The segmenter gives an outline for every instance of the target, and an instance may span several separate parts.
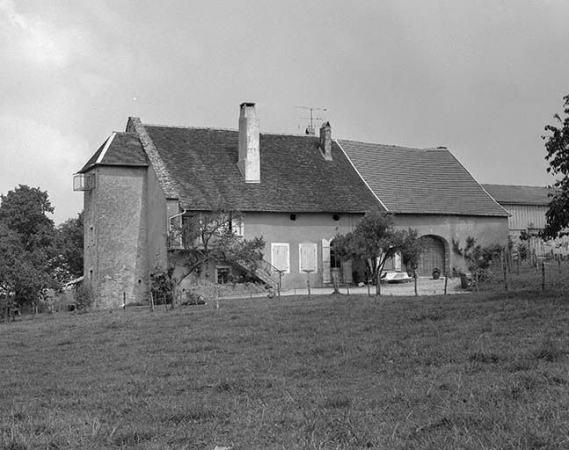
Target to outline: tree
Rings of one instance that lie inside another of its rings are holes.
[[[26,303],[34,304],[45,289],[57,287],[57,282],[52,275],[55,263],[55,230],[53,220],[46,215],[53,212],[47,193],[36,188],[21,185],[5,195],[0,195],[0,256],[3,260],[0,264],[0,283],[3,289],[14,294],[16,302],[21,305]]]
[[[466,238],[466,244],[463,249],[457,246],[456,250],[459,255],[463,256],[467,263],[468,268],[471,273],[474,274],[477,287],[479,278],[485,278],[489,276],[488,271],[492,264],[500,259],[507,248],[498,244],[493,244],[485,246],[484,247],[476,243],[476,239],[470,236]]]
[[[0,222],[4,223],[7,227],[20,235],[23,243],[28,249],[40,245],[45,246],[53,240],[54,221],[46,215],[54,211],[49,200],[47,192],[42,191],[38,188],[31,188],[25,185],[19,185],[19,187],[9,192],[5,195],[0,195]]]
[[[23,270],[23,260],[21,256],[25,251],[22,244],[20,236],[15,232],[9,229],[5,224],[0,222],[0,290],[10,293],[15,291],[17,284],[18,276]]]
[[[57,266],[57,276],[62,282],[66,282],[83,275],[83,239],[84,235],[83,222],[83,211],[77,217],[69,219],[58,226],[56,231],[58,259]]]
[[[558,124],[545,126],[545,130],[548,134],[541,137],[546,141],[545,146],[547,153],[545,159],[550,163],[547,172],[555,176],[561,176],[554,181],[552,197],[546,216],[547,223],[541,235],[545,239],[555,238],[566,233],[569,223],[569,95],[564,97],[564,112],[565,116],[562,120],[558,113],[553,116]]]
[[[172,247],[179,247],[170,251],[169,258],[169,269],[166,271],[157,269],[151,277],[164,286],[164,276],[167,275],[171,282],[174,302],[178,296],[179,286],[183,279],[193,273],[201,274],[203,270],[207,268],[210,263],[222,262],[241,266],[253,272],[263,257],[263,251],[265,244],[263,238],[259,237],[248,240],[237,235],[235,229],[237,224],[242,223],[242,215],[237,211],[225,211],[221,210],[208,213],[197,213],[184,217],[181,224],[172,228],[169,238]]]
[[[334,239],[334,251],[341,260],[360,259],[366,261],[367,267],[376,283],[376,295],[380,295],[381,291],[380,282],[385,262],[398,253],[412,265],[414,271],[422,249],[415,230],[396,230],[393,225],[393,216],[377,210],[374,210],[366,213],[353,231],[343,235],[339,233]]]

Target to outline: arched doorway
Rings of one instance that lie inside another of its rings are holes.
[[[430,235],[420,237],[423,245],[423,251],[419,262],[418,273],[419,276],[432,276],[432,272],[435,267],[441,270],[441,274],[444,274],[446,269],[445,252],[445,247],[443,239]]]

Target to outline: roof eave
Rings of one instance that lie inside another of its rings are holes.
[[[478,213],[456,212],[447,212],[425,211],[403,211],[391,210],[390,212],[396,215],[428,215],[432,216],[436,215],[441,216],[452,216],[475,217],[509,217],[512,215],[506,212],[502,214],[498,213]]]

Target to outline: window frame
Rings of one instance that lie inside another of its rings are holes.
[[[230,216],[229,219],[231,229],[234,235],[238,237],[243,237],[244,235],[244,217],[242,213],[240,216],[236,217]]]
[[[231,268],[228,266],[216,266],[215,271],[216,280],[216,284],[222,285],[230,282],[229,279],[231,275]],[[226,281],[224,283],[220,283],[220,272],[222,272],[227,273],[225,277]]]

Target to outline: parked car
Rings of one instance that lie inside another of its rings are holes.
[[[406,272],[386,272],[381,276],[382,282],[389,283],[405,283],[409,282],[413,280],[413,278],[409,276]]]

